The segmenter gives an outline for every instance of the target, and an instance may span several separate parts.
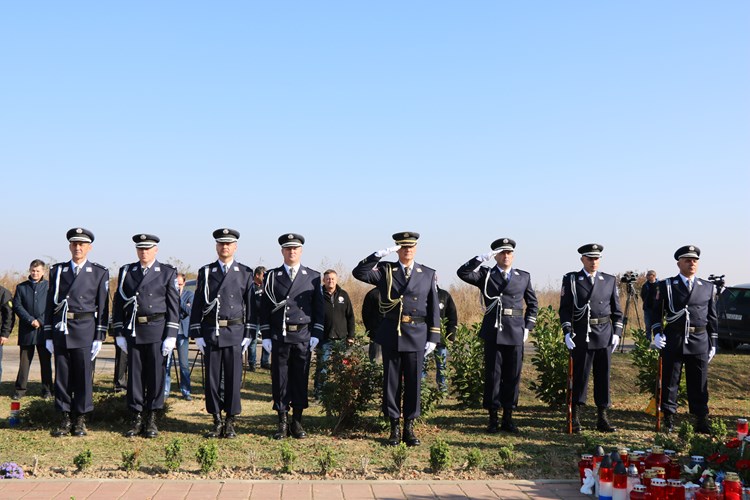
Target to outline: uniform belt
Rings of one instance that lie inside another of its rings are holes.
[[[138,324],[146,324],[160,320],[165,317],[165,313],[157,313],[152,315],[136,316],[136,320]]]
[[[596,325],[610,323],[611,321],[611,317],[607,316],[606,317],[596,318],[591,318],[589,322],[591,326],[592,325]]]
[[[402,315],[401,318],[401,323],[418,324],[426,323],[425,322],[425,317],[412,316],[406,315]]]
[[[688,333],[704,333],[708,330],[707,329],[704,325],[704,327],[689,327],[688,331],[690,332]]]
[[[244,321],[242,317],[230,319],[218,319],[218,326],[221,328],[235,325],[242,324]],[[215,328],[216,323],[210,322],[204,322],[201,324],[205,324],[208,326],[214,326]]]
[[[502,309],[502,315],[505,316],[523,316],[523,309],[518,309],[504,308],[506,309]]]
[[[306,323],[304,324],[287,324],[286,327],[286,331],[291,332],[296,332],[304,329],[308,324]]]
[[[74,320],[91,318],[95,317],[95,313],[91,312],[77,313],[66,312],[66,319],[69,320]]]

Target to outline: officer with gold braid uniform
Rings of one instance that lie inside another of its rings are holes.
[[[375,252],[360,262],[353,271],[353,276],[359,280],[376,286],[380,293],[380,312],[383,318],[374,334],[374,341],[381,345],[383,353],[384,379],[383,386],[383,412],[390,420],[391,430],[387,444],[395,446],[402,440],[409,446],[416,446],[420,444],[413,431],[414,421],[420,414],[421,375],[425,356],[434,350],[440,339],[440,312],[435,270],[414,262],[419,233],[401,232],[393,235],[396,246]],[[398,255],[398,262],[381,262],[381,258],[395,251]],[[404,433],[400,437],[401,397],[403,391]]]

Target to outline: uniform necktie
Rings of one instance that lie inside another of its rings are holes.
[[[504,271],[503,270],[502,275],[506,282],[509,281],[509,273]]]
[[[590,275],[589,277],[591,285],[592,284],[593,285],[595,281],[595,279],[594,275]]]
[[[147,273],[149,269],[148,267],[144,267],[143,269],[142,267],[142,273],[144,277]]]
[[[411,271],[411,267],[405,267],[404,270],[406,279],[408,280],[410,279]]]
[[[294,280],[297,272],[295,268],[290,268],[290,278],[293,282]]]
[[[687,287],[689,292],[692,291],[692,287],[693,285],[692,280],[688,279],[687,282]]]
[[[80,266],[74,266],[74,275],[77,276],[79,274]]]

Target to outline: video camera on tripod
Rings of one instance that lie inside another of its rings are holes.
[[[628,284],[636,282],[638,278],[638,276],[635,272],[631,271],[628,271],[621,276],[620,281],[621,283]]]
[[[725,275],[717,276],[712,274],[706,279],[715,285],[716,289],[717,295],[721,295],[722,292],[725,287]]]
[[[626,303],[623,318],[623,323],[622,338],[620,344],[620,352],[623,352],[625,336],[627,331],[628,319],[628,315],[633,299],[636,299],[638,295],[634,285],[638,278],[638,274],[633,271],[627,271],[620,278],[620,283],[626,285]],[[638,312],[638,308],[634,307],[636,313],[637,325],[640,326],[640,316]]]

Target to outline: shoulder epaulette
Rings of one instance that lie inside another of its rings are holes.
[[[108,267],[107,267],[96,262],[90,262],[92,265],[99,268],[107,271],[109,270]]]
[[[160,262],[159,263],[160,265],[167,268],[175,270],[178,269],[173,265],[168,263]]]

